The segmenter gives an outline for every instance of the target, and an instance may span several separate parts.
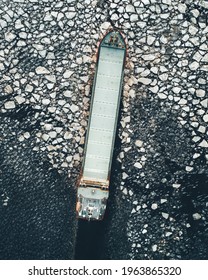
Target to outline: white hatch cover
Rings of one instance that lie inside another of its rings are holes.
[[[116,32],[110,32],[104,39],[101,45],[97,70],[94,87],[92,106],[90,120],[89,120],[87,140],[84,166],[83,171],[83,175],[84,179],[90,178],[91,179],[98,179],[107,180],[113,151],[115,133],[116,133],[118,110],[119,110],[121,86],[123,75],[123,67],[125,55],[125,45],[120,34]]]

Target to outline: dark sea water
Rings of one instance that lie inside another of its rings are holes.
[[[4,128],[1,132],[1,137],[4,136],[4,141],[0,141],[0,243],[0,259],[71,259],[74,255],[74,248],[76,232],[75,201],[75,191],[74,187],[70,187],[70,182],[64,174],[60,174],[54,169],[50,165],[47,158],[31,150],[34,144],[32,138],[33,136],[22,145],[19,144],[16,135],[13,131],[22,130],[14,119],[5,118],[1,120],[1,124]],[[6,197],[8,197],[7,205],[3,205]]]
[[[104,246],[104,242],[106,227],[106,219],[103,221],[93,221],[95,222],[90,221],[80,220],[78,224],[78,231],[75,250],[75,259],[82,260],[97,260],[102,259],[103,251],[105,250]]]

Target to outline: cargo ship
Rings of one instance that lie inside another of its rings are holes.
[[[76,209],[78,218],[89,220],[102,220],[104,216],[106,208],[107,200],[109,196],[109,191],[110,177],[113,153],[115,141],[122,88],[124,67],[126,55],[126,45],[123,37],[120,32],[113,30],[107,33],[100,43],[98,51],[96,70],[92,90],[92,99],[90,109],[90,113],[85,143],[84,156],[81,172],[78,184]]]

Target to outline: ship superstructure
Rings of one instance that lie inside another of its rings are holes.
[[[126,52],[126,46],[122,35],[117,31],[110,31],[103,39],[100,44],[99,48],[97,64],[92,93],[92,99],[85,146],[84,160],[82,166],[81,179],[78,186],[77,201],[77,209],[78,217],[89,220],[99,220],[103,219],[109,194],[109,185],[110,175],[113,153],[119,108],[122,88],[123,74]]]

